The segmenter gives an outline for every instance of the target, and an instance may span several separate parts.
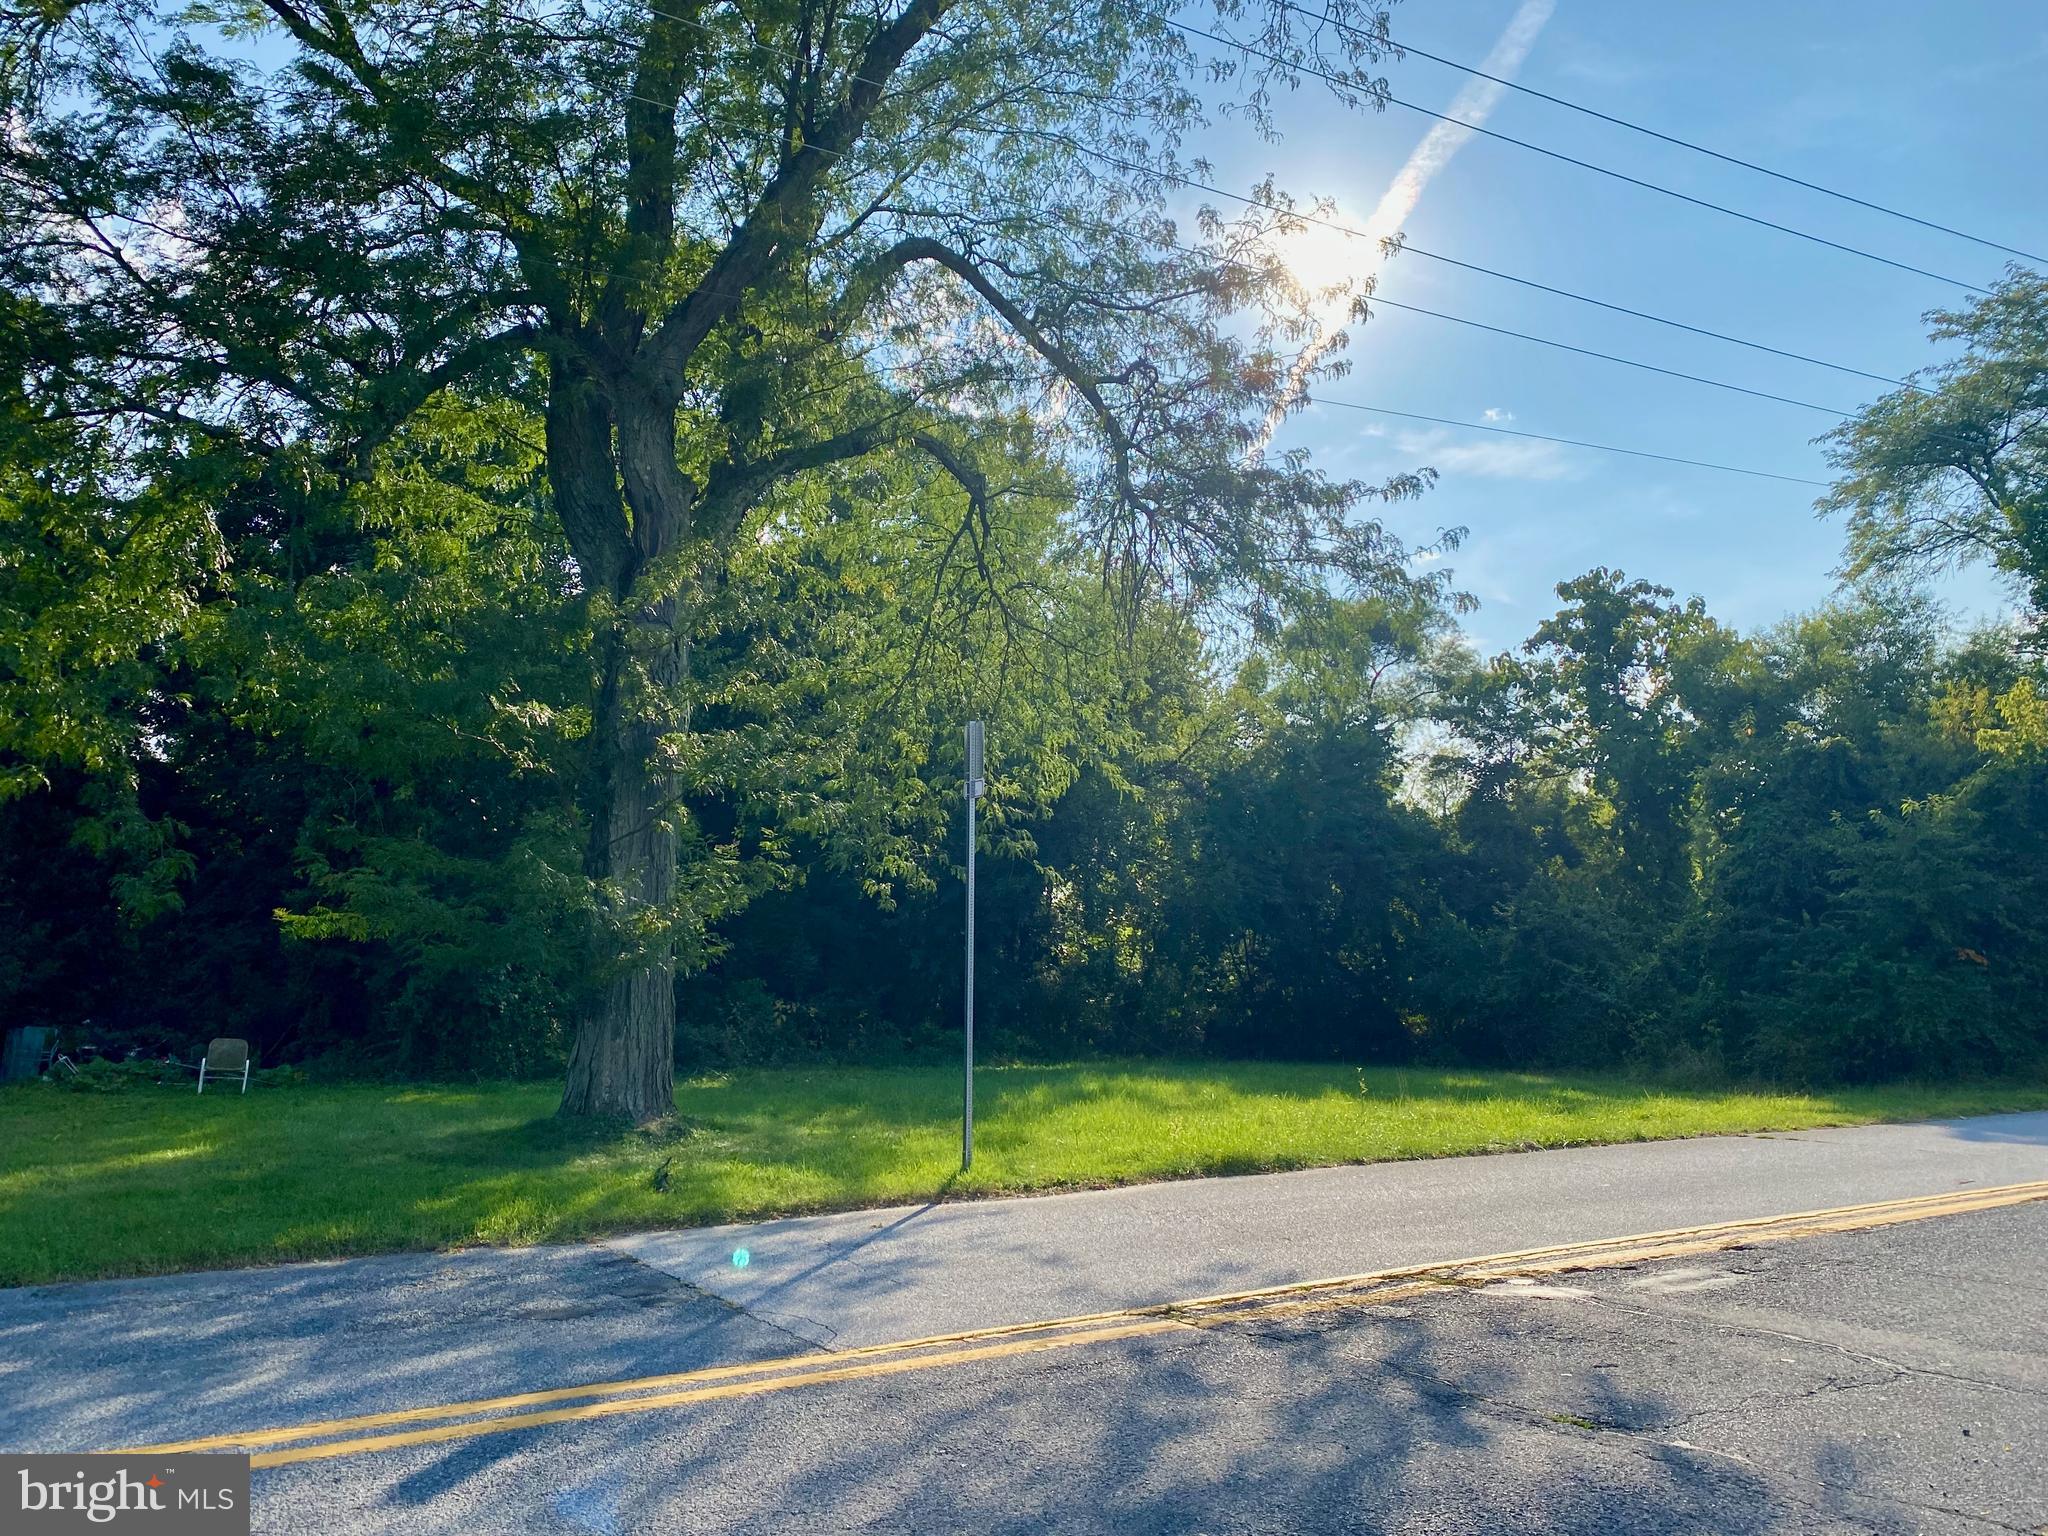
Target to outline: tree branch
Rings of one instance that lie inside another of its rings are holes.
[[[491,359],[523,347],[538,345],[541,338],[534,326],[522,324],[474,340],[452,351],[438,365],[399,377],[389,376],[377,382],[385,386],[384,397],[377,402],[370,425],[358,439],[353,458],[357,478],[367,473],[372,455],[432,396]]]
[[[433,185],[488,214],[517,251],[528,280],[536,285],[551,313],[566,314],[566,289],[554,264],[541,245],[529,237],[531,217],[516,201],[507,201],[491,183],[462,171],[425,147],[416,130],[400,132],[390,120],[409,105],[363,49],[345,13],[329,2],[320,5],[327,25],[325,31],[290,0],[260,0],[305,49],[340,66],[385,115],[385,127],[396,157],[410,164]]]
[[[828,437],[801,444],[763,459],[727,464],[713,474],[707,486],[700,513],[700,532],[706,537],[720,542],[733,536],[753,506],[776,484],[795,475],[834,463],[856,459],[912,436],[906,425],[910,413],[908,409],[894,417],[868,423]]]
[[[974,262],[937,240],[927,237],[910,237],[900,241],[874,263],[864,278],[878,289],[889,273],[921,260],[944,266],[972,288],[1007,325],[1065,379],[1090,406],[1108,439],[1119,491],[1127,503],[1137,500],[1131,473],[1131,443],[1125,428],[1100,391],[1100,383],[1069,351],[1048,335],[986,276]]]
[[[675,112],[683,94],[686,70],[697,50],[697,20],[704,6],[668,0],[679,9],[671,15],[653,12],[635,69],[632,92],[626,104],[626,237],[610,267],[597,303],[598,327],[622,355],[630,355],[644,331],[649,312],[640,295],[655,291],[674,243],[678,170]]]
[[[688,295],[672,307],[648,345],[641,372],[655,397],[672,402],[682,398],[687,364],[712,330],[732,314],[777,258],[814,233],[810,199],[829,167],[847,152],[882,103],[886,85],[912,49],[930,33],[956,0],[913,0],[900,17],[876,30],[863,50],[845,101],[826,120],[817,136],[789,150],[739,228]]]
[[[556,510],[588,588],[621,598],[630,584],[634,566],[631,537],[622,506],[612,450],[612,424],[602,393],[584,368],[569,357],[557,356],[549,370],[549,389],[545,428],[548,475]]]

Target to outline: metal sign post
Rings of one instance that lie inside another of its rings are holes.
[[[967,760],[965,794],[967,814],[963,1114],[963,1172],[971,1168],[973,1149],[973,1087],[975,942],[976,803],[986,787],[983,772],[984,750],[984,729],[981,721],[970,721],[966,728],[966,752]]]

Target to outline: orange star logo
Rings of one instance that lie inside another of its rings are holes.
[[[153,1475],[148,1481],[146,1485],[152,1488],[158,1488],[164,1485],[157,1476]]]

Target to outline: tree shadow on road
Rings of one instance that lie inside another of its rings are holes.
[[[1683,1414],[1676,1403],[1589,1365],[1560,1372],[1554,1359],[1476,1347],[1469,1327],[1440,1328],[1433,1298],[1412,1307],[1203,1328],[1063,1352],[695,1407],[576,1428],[573,1454],[536,1431],[452,1448],[391,1484],[386,1505],[429,1515],[450,1487],[484,1477],[517,1492],[523,1512],[481,1518],[473,1530],[689,1531],[1148,1532],[1606,1531],[1687,1530],[1744,1535],[1782,1527],[1781,1487],[1739,1461],[1671,1443],[1662,1431]],[[565,1490],[546,1475],[568,1464],[576,1474]]]

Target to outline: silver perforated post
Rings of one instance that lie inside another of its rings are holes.
[[[966,728],[966,776],[965,795],[967,816],[963,1112],[963,1172],[971,1168],[973,1148],[974,985],[975,981],[976,802],[984,791],[984,727],[981,721],[970,721]]]

